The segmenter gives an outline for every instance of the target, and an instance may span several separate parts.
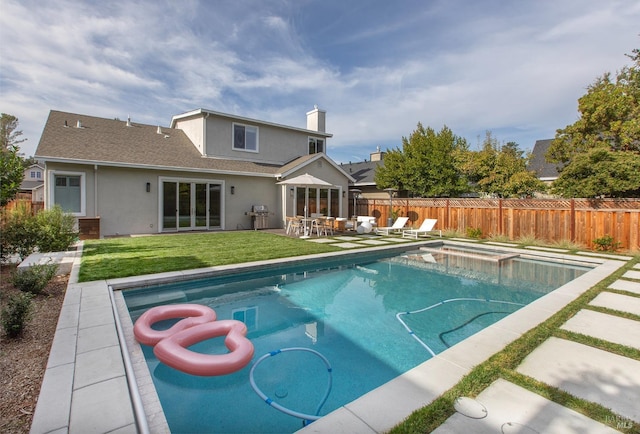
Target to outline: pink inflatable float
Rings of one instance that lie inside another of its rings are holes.
[[[205,306],[190,304],[157,306],[144,313],[136,322],[134,328],[134,334],[137,340],[141,343],[154,346],[154,353],[159,360],[169,366],[186,373],[201,376],[214,376],[230,374],[245,367],[252,359],[254,352],[253,344],[246,338],[247,329],[244,323],[234,320],[226,320],[216,321],[216,312]],[[192,351],[186,348],[204,340],[226,335],[224,343],[230,352],[225,354],[205,354]],[[168,330],[159,331],[152,329],[150,325],[161,320],[184,317]]]

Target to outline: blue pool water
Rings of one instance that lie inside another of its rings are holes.
[[[303,421],[268,406],[250,386],[249,377],[251,367],[261,356],[277,349],[297,347],[312,349],[326,358],[331,365],[330,373],[322,358],[309,351],[291,351],[265,358],[253,371],[256,386],[267,396],[282,406],[300,413],[322,416],[357,398],[511,313],[526,304],[586,272],[589,268],[578,265],[561,265],[491,252],[468,254],[441,249],[405,252],[392,257],[370,256],[344,262],[333,261],[289,268],[143,288],[123,291],[133,321],[152,306],[171,303],[199,303],[213,308],[221,319],[236,319],[245,322],[255,353],[251,364],[236,373],[219,377],[198,377],[179,372],[158,362],[150,347],[142,347],[171,431],[176,432],[272,433],[293,432],[302,427]],[[190,347],[195,351],[214,354],[227,352],[221,339],[212,339]]]

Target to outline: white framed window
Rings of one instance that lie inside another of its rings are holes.
[[[86,177],[84,172],[62,172],[52,171],[50,174],[50,203],[53,205],[58,205],[65,211],[77,216],[86,216]]]
[[[258,127],[254,126],[233,123],[233,134],[232,141],[234,150],[239,150],[251,152],[258,152],[259,148],[258,143]]]
[[[309,137],[309,154],[323,153],[325,151],[324,148],[324,139],[312,137]]]
[[[35,172],[35,174],[37,176],[35,176],[37,179],[41,179],[42,177],[42,172],[39,171]]]

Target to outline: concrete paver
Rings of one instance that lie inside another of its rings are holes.
[[[624,318],[593,311],[587,309],[583,309],[565,323],[561,328],[562,329],[582,334],[615,343],[638,349],[640,349],[640,322]]]
[[[640,294],[640,282],[634,282],[626,280],[617,280],[609,286],[612,289],[620,290]]]
[[[608,292],[602,292],[592,300],[589,304],[593,306],[597,306],[611,309],[623,312],[631,313],[636,315],[640,315],[640,298]]]
[[[624,273],[622,277],[629,279],[633,279],[640,280],[640,271],[635,271],[631,270]]]
[[[484,406],[487,411],[487,416],[481,419],[474,419],[459,413],[455,414],[433,432],[435,434],[490,434],[504,432],[572,433],[579,434],[587,433],[592,434],[610,434],[619,432],[581,414],[546,399],[536,394],[502,379],[499,379],[478,395],[476,401]],[[526,431],[527,427],[535,431]]]
[[[527,356],[517,371],[586,400],[598,403],[625,417],[640,423],[640,407],[636,404],[640,394],[640,361],[635,360],[571,341],[551,337]]]

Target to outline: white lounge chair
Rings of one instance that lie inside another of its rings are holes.
[[[433,229],[436,223],[437,223],[437,219],[425,219],[421,225],[418,229],[413,229],[403,230],[402,234],[403,238],[411,238],[418,239],[418,236],[423,235],[427,235],[431,232],[439,232],[440,237],[442,237],[442,231]]]
[[[375,230],[377,234],[388,235],[392,233],[396,233],[401,232],[408,221],[408,217],[398,217],[395,221],[392,226],[386,227],[379,227]]]

